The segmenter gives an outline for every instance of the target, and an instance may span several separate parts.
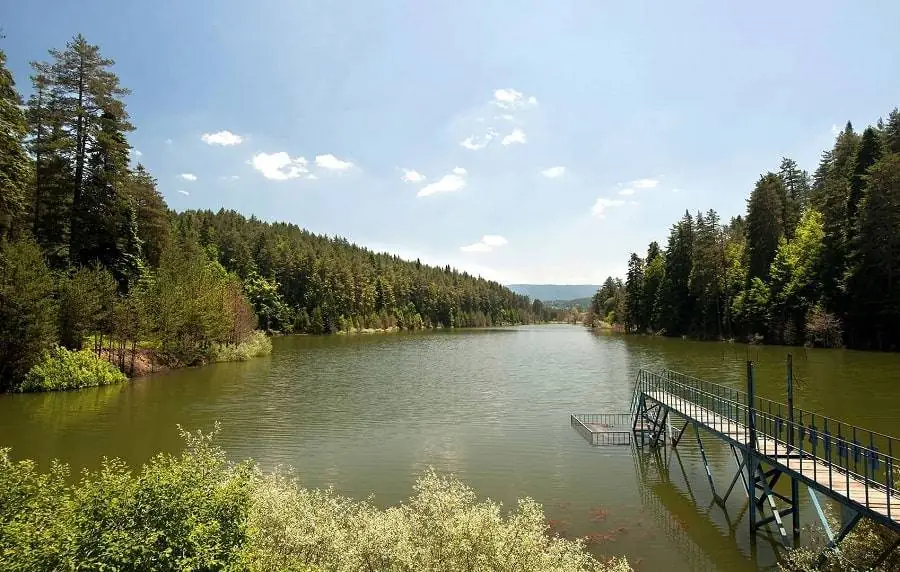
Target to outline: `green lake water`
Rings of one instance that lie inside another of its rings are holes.
[[[784,401],[786,353],[794,353],[797,405],[886,433],[900,435],[900,355],[796,348],[760,347],[593,333],[577,326],[551,325],[500,329],[385,335],[276,338],[272,356],[244,363],[222,364],[155,375],[120,386],[53,394],[0,396],[0,446],[12,447],[14,458],[34,458],[45,467],[55,457],[76,467],[97,467],[102,456],[117,456],[137,465],[160,451],[177,451],[182,447],[177,427],[210,429],[217,420],[221,423],[220,443],[235,460],[251,456],[264,466],[293,465],[307,487],[334,486],[338,491],[360,499],[373,494],[376,504],[393,504],[410,496],[415,478],[429,467],[456,474],[483,496],[509,503],[531,495],[569,536],[593,535],[592,550],[599,555],[626,554],[638,570],[758,570],[775,564],[774,547],[762,536],[753,548],[740,510],[746,498],[733,494],[725,511],[713,504],[696,441],[689,439],[679,446],[679,454],[659,457],[624,447],[590,447],[569,425],[570,412],[623,412],[629,409],[635,375],[640,367],[666,367],[742,389],[747,358],[755,360],[758,395]],[[704,440],[718,487],[727,486],[734,469],[729,449],[709,436]],[[804,526],[813,523],[814,513],[804,506]]]

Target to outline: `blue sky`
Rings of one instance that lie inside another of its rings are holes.
[[[787,154],[812,172],[821,151],[833,143],[833,127],[851,119],[860,128],[900,104],[899,2],[805,1],[562,2],[461,0],[450,2],[183,1],[31,0],[5,5],[1,43],[22,91],[28,93],[29,60],[45,58],[79,31],[116,61],[115,71],[133,92],[126,102],[137,129],[129,138],[172,208],[230,208],[268,220],[287,220],[316,231],[436,264],[448,264],[506,282],[584,283],[624,274],[629,251],[644,252],[650,239],[664,243],[669,226],[686,209],[717,209],[724,218],[741,213],[755,180]]]

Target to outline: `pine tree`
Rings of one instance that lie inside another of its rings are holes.
[[[645,321],[645,302],[643,298],[644,288],[644,261],[633,252],[629,260],[627,276],[625,284],[625,316],[624,323],[626,331],[637,332],[645,331],[648,325]]]
[[[811,188],[808,173],[800,169],[795,161],[786,157],[782,159],[779,173],[779,177],[785,190],[785,194],[783,206],[783,214],[786,236],[791,237],[799,221],[801,211],[809,204]]]
[[[687,210],[682,219],[671,228],[665,255],[665,276],[660,286],[657,303],[659,310],[659,326],[669,335],[681,335],[686,334],[690,326],[695,300],[690,290],[690,276],[692,268],[694,237],[694,221]]]
[[[723,237],[718,214],[713,210],[709,210],[705,217],[698,212],[695,223],[696,227],[690,283],[691,293],[697,301],[695,316],[694,330],[701,338],[722,337],[722,298],[724,271]]]
[[[868,169],[878,160],[882,151],[881,142],[877,133],[873,128],[869,127],[863,132],[858,148],[849,188],[849,192],[846,209],[845,238],[848,245],[853,242],[859,205],[866,186]]]
[[[122,98],[130,92],[119,85],[118,77],[108,69],[115,61],[101,57],[98,46],[88,44],[85,38],[79,34],[68,43],[65,50],[50,50],[52,63],[34,63],[37,76],[46,77],[52,98],[56,103],[67,146],[62,153],[71,159],[72,171],[72,206],[70,214],[69,254],[75,262],[82,258],[81,216],[88,211],[83,199],[88,180],[88,162],[97,145],[106,149],[100,153],[112,154],[119,144],[107,137],[112,133],[122,133],[132,130]]]
[[[900,341],[900,154],[888,154],[869,168],[868,185],[861,203],[854,246],[850,260],[848,291],[852,304],[850,312],[851,340],[854,346],[871,345],[881,349],[895,349]]]
[[[889,115],[883,130],[885,151],[892,153],[900,153],[900,110],[894,108]]]
[[[770,265],[775,255],[780,239],[784,234],[784,227],[782,211],[782,197],[784,190],[781,180],[771,172],[760,177],[747,202],[747,215],[746,222],[748,251],[749,255],[749,278],[758,277],[766,281]]]
[[[15,88],[15,83],[11,73],[6,66],[6,54],[0,49],[0,124],[2,128],[0,132],[0,239],[13,232],[24,223],[23,219],[26,211],[27,189],[31,176],[30,162],[26,152],[24,141],[27,131],[27,124],[25,116],[20,107],[22,100]]]
[[[657,242],[653,241],[648,248],[644,276],[644,287],[642,295],[642,309],[644,313],[642,321],[646,328],[654,332],[659,329],[659,315],[660,309],[657,304],[657,299],[660,287],[665,277],[665,259]]]

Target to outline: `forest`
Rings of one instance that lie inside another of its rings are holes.
[[[591,313],[598,318],[623,324],[628,332],[722,340],[735,339],[756,342],[881,350],[900,350],[900,164],[900,111],[895,108],[887,117],[857,133],[849,121],[836,138],[833,148],[824,152],[812,176],[787,157],[782,160],[777,171],[762,174],[747,200],[747,212],[724,223],[716,211],[686,213],[671,227],[665,248],[652,241],[645,254],[631,253],[625,280],[609,278],[592,300]]]
[[[244,358],[271,350],[256,328],[269,332],[322,334],[357,329],[406,329],[486,326],[527,323],[550,315],[539,302],[517,295],[499,284],[448,267],[437,268],[370,251],[338,237],[314,235],[293,224],[265,222],[230,211],[172,212],[158,190],[156,181],[142,164],[133,164],[128,134],[134,130],[124,102],[129,93],[113,71],[114,62],[79,34],[62,49],[51,49],[47,60],[32,63],[30,96],[24,101],[0,50],[0,113],[4,128],[0,133],[0,391],[72,388],[83,384],[76,378],[90,378],[92,384],[121,381],[145,357],[171,366]]]

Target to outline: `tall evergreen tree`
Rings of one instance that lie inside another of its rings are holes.
[[[783,209],[783,215],[785,227],[785,234],[789,237],[793,236],[795,228],[799,221],[801,212],[809,203],[811,190],[808,173],[800,169],[793,159],[786,157],[782,159],[778,175],[785,190]]]
[[[644,261],[633,252],[630,257],[625,285],[625,300],[626,306],[624,323],[626,331],[639,332],[645,331],[648,325],[645,321],[644,281]]]
[[[770,172],[760,178],[750,196],[747,202],[747,215],[746,222],[748,251],[749,255],[749,278],[758,277],[766,281],[770,265],[775,255],[779,241],[784,234],[784,226],[782,210],[784,188],[780,179],[774,174]]]
[[[34,63],[37,77],[47,77],[52,98],[56,103],[62,128],[68,137],[64,141],[70,146],[62,151],[71,160],[72,168],[71,190],[72,206],[70,214],[69,254],[75,262],[81,258],[81,222],[78,218],[89,210],[82,203],[88,180],[87,167],[94,147],[98,145],[108,150],[115,145],[109,139],[101,141],[112,132],[123,133],[132,130],[122,98],[130,92],[120,86],[118,78],[109,68],[114,64],[113,60],[102,57],[98,46],[89,44],[80,33],[68,42],[65,50],[50,49],[51,63]]]
[[[900,109],[894,108],[889,115],[883,131],[884,135],[884,144],[886,152],[895,153],[900,153]]]
[[[660,287],[665,277],[665,259],[657,242],[653,241],[649,244],[647,255],[644,276],[644,289],[642,295],[642,309],[644,313],[642,321],[646,328],[654,332],[659,329],[659,317],[660,309],[657,302]]]
[[[27,124],[25,116],[20,107],[22,100],[16,89],[14,80],[6,65],[6,54],[0,49],[0,124],[2,128],[0,132],[0,239],[9,234],[19,225],[23,224],[27,201],[27,190],[31,175],[30,161],[27,155],[24,142],[27,131]]]
[[[869,170],[868,185],[861,204],[856,235],[850,262],[848,289],[851,293],[850,324],[851,343],[855,346],[868,345],[883,349],[896,349],[900,341],[900,154],[892,153],[877,161]]]
[[[852,176],[850,180],[849,191],[846,209],[845,238],[848,245],[853,242],[859,205],[867,182],[867,171],[881,156],[882,148],[879,136],[872,127],[867,127],[861,137],[856,156]]]
[[[669,237],[665,255],[665,276],[660,286],[658,302],[660,311],[659,320],[660,326],[669,335],[682,335],[688,333],[695,302],[690,290],[690,277],[692,266],[694,239],[694,221],[687,210],[681,220],[672,227]]]

